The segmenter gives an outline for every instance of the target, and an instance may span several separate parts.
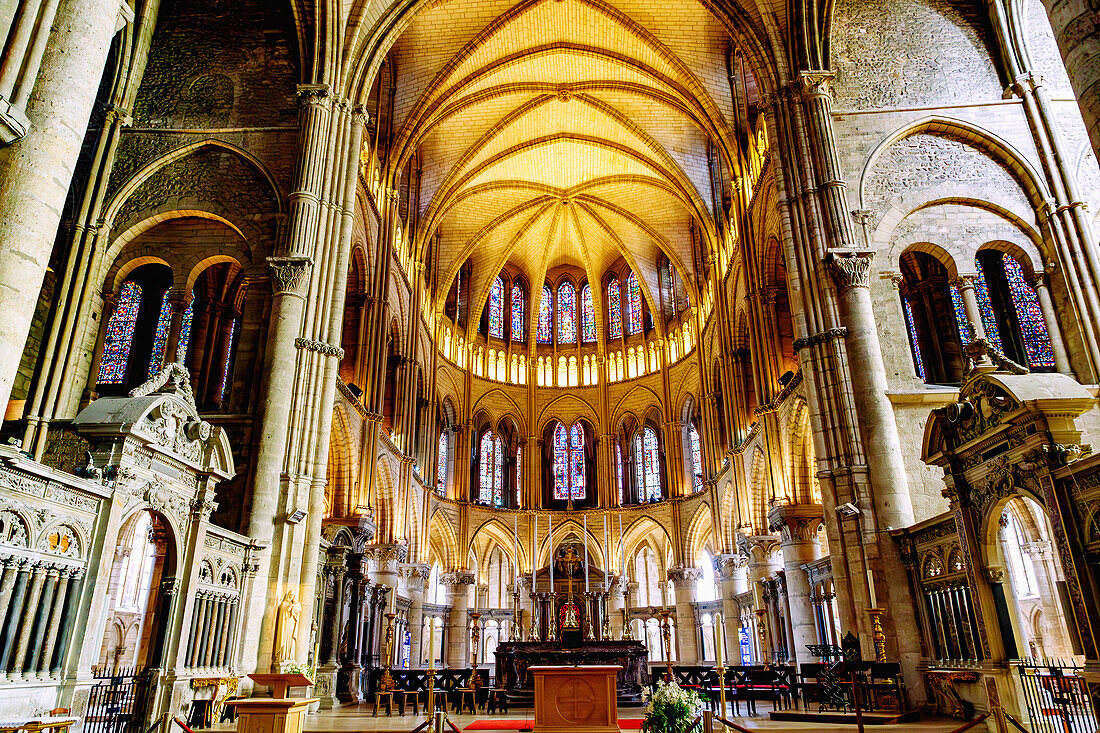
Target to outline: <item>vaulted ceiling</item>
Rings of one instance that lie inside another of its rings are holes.
[[[439,235],[437,302],[441,302],[463,263],[471,258],[471,291],[475,317],[495,276],[509,263],[523,271],[537,292],[548,270],[564,265],[582,269],[593,284],[621,257],[641,278],[645,295],[653,304],[657,286],[657,265],[662,251],[679,270],[693,298],[692,221],[705,249],[715,243],[714,200],[708,150],[728,166],[732,98],[727,63],[731,43],[722,26],[695,0],[616,0],[613,4],[592,0],[444,0],[419,13],[393,49],[397,80],[394,122],[397,166],[419,152],[422,171],[417,251]]]

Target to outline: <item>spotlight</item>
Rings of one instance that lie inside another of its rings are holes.
[[[850,503],[845,503],[836,507],[836,511],[844,518],[852,518],[859,515],[860,511],[856,504],[848,502]]]

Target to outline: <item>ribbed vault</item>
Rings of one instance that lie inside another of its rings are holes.
[[[499,0],[444,1],[422,10],[392,49],[397,78],[394,113],[395,145],[390,170],[403,170],[412,158],[421,171],[414,252],[432,259],[437,270],[435,304],[440,308],[449,288],[468,259],[473,324],[495,276],[509,263],[524,273],[536,298],[547,271],[564,266],[578,268],[594,285],[620,259],[636,272],[652,308],[657,300],[658,266],[665,256],[680,273],[694,300],[695,264],[716,245],[715,203],[721,197],[713,182],[717,166],[731,167],[732,98],[727,63],[731,43],[720,23],[695,0],[679,0],[655,13],[645,2],[626,0],[613,4],[592,0],[525,0],[513,6]],[[534,302],[527,310],[531,328],[539,310]]]

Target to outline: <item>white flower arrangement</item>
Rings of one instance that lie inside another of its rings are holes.
[[[696,692],[681,688],[675,681],[667,682],[660,680],[657,684],[657,690],[650,695],[647,691],[643,691],[643,698],[646,702],[643,730],[646,733],[683,733],[705,709],[705,703]]]

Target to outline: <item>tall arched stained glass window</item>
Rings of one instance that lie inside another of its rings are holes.
[[[965,307],[960,290],[955,284],[951,284],[949,288],[952,304],[961,341],[964,345],[968,343],[972,340],[972,336],[970,324],[965,312]]]
[[[635,273],[631,272],[626,282],[628,309],[628,334],[636,334],[642,330],[642,312],[640,288]]]
[[[518,445],[516,452],[515,494],[515,507],[521,507],[522,471],[523,445]]]
[[[580,422],[576,422],[568,431],[564,424],[558,423],[554,433],[554,462],[553,466],[554,482],[554,499],[580,501],[586,497],[586,481],[584,451],[584,429]]]
[[[663,498],[662,494],[660,476],[660,462],[656,432],[652,427],[646,426],[641,434],[636,435],[635,442],[635,463],[637,492],[639,500],[647,502],[657,501]]]
[[[550,343],[552,339],[553,327],[553,295],[550,287],[544,285],[541,301],[539,307],[539,315],[537,331],[537,339],[538,343]]]
[[[621,289],[618,279],[613,279],[607,286],[608,307],[609,315],[609,338],[618,338],[622,336],[622,322]]]
[[[519,284],[514,284],[511,293],[511,339],[514,341],[522,341],[524,329],[524,315],[525,311],[523,290]]]
[[[498,276],[494,281],[490,289],[488,308],[488,334],[490,337],[503,338],[504,326],[504,287],[501,280]]]
[[[622,448],[621,444],[617,442],[615,447],[616,451],[616,464],[617,472],[618,496],[620,507],[623,503],[624,499],[624,486],[623,465]]]
[[[1033,369],[1040,368],[1052,369],[1055,365],[1050,339],[1036,293],[1026,279],[1018,261],[1010,255],[1004,253],[1003,260],[1009,291],[1014,305],[1027,359],[1028,366]]]
[[[189,343],[193,323],[194,309],[193,300],[185,310],[183,315],[175,360],[181,362],[186,363],[186,358],[188,353]]]
[[[987,336],[991,342],[1011,359],[1024,364],[1034,371],[1047,371],[1055,368],[1053,352],[1043,316],[1035,291],[1028,282],[1019,262],[1013,256],[993,250],[983,250],[977,255],[978,275],[975,279],[975,291]]]
[[[990,297],[987,282],[981,265],[979,262],[977,275],[974,279],[975,292],[984,329],[988,340],[999,350],[1003,351],[996,317]]]
[[[589,284],[585,284],[581,292],[581,299],[582,339],[585,343],[595,342],[596,338],[596,332],[594,312],[594,305],[591,288]]]
[[[164,293],[160,309],[149,364],[148,375],[151,376],[159,372],[163,364],[168,334],[171,324],[172,310],[168,292]]]
[[[446,483],[448,460],[448,437],[445,429],[441,432],[438,443],[437,471],[436,484],[437,488],[440,493],[444,492]]]
[[[701,490],[703,486],[703,468],[700,437],[696,426],[692,424],[689,430],[690,445],[691,451],[693,489],[697,491]]]
[[[221,387],[221,394],[223,400],[228,396],[228,389],[231,384],[230,375],[230,371],[233,353],[233,349],[236,339],[239,326],[239,318],[234,318],[231,326],[226,357],[223,368]]]
[[[502,493],[501,489],[503,460],[501,438],[493,435],[492,431],[486,430],[481,437],[479,448],[479,489],[478,496],[480,502],[497,506],[501,504]]]
[[[131,344],[140,306],[142,290],[141,286],[133,282],[125,282],[122,287],[118,299],[116,308],[108,323],[97,384],[122,384],[125,379]]]
[[[554,500],[565,500],[569,498],[568,487],[569,443],[567,430],[563,424],[559,423],[554,432],[554,460],[553,465],[554,487]]]
[[[566,281],[559,286],[558,293],[558,343],[575,343],[577,334],[576,292],[572,282]]]
[[[923,381],[927,381],[927,378],[924,366],[917,333],[914,321],[914,317],[909,299],[904,297],[902,300],[914,359],[919,377]]]

